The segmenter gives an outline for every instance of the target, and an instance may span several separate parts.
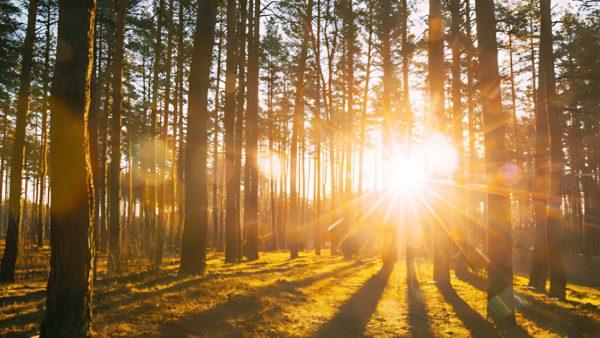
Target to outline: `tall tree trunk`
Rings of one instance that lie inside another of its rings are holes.
[[[226,218],[225,222],[226,240],[226,251],[225,258],[226,262],[233,262],[237,261],[238,245],[236,238],[236,206],[235,202],[236,194],[236,183],[233,179],[235,172],[235,126],[236,96],[237,50],[237,34],[236,30],[237,14],[237,0],[227,0],[226,26],[227,30],[226,73],[225,91],[224,114],[225,161],[226,193]]]
[[[223,38],[221,33],[218,40],[217,63],[217,68],[215,92],[214,122],[213,139],[213,175],[212,198],[212,209],[213,241],[213,246],[217,249],[219,240],[219,208],[218,204],[219,182],[219,171],[218,162],[219,158],[218,153],[219,144],[218,140],[219,132],[219,125],[220,95],[222,64],[222,42]]]
[[[248,100],[246,130],[246,150],[244,206],[244,226],[246,230],[246,248],[245,252],[246,256],[249,260],[254,260],[258,259],[258,185],[259,181],[258,168],[258,137],[259,83],[260,30],[260,0],[254,0],[254,8],[250,7],[253,11],[250,15],[248,62]]]
[[[235,228],[236,252],[236,261],[242,260],[243,250],[241,208],[242,162],[244,127],[245,104],[247,97],[246,54],[247,38],[248,0],[239,0],[239,8],[240,12],[237,31],[238,37],[238,52],[237,56],[238,70],[238,81],[234,140],[235,144],[234,160],[235,168],[233,179],[235,183],[235,218],[236,224]]]
[[[548,271],[548,262],[546,236],[546,232],[548,217],[548,198],[550,179],[550,172],[548,150],[550,143],[550,136],[548,126],[548,111],[545,104],[545,92],[547,88],[544,83],[545,76],[541,58],[542,47],[540,43],[540,57],[539,84],[535,93],[535,116],[536,126],[535,133],[534,178],[533,197],[535,224],[534,241],[534,247],[529,279],[529,285],[540,291],[545,291]],[[533,42],[531,42],[532,65],[534,89],[535,87],[535,64]],[[531,34],[533,34],[533,27],[531,27]]]
[[[391,103],[394,92],[393,86],[394,82],[392,54],[391,29],[393,25],[391,13],[392,11],[391,0],[382,0],[380,4],[380,33],[379,33],[382,74],[383,89],[381,102],[382,108],[384,128],[384,147],[391,148],[393,141],[393,131],[394,119],[392,115],[392,110]],[[389,150],[384,153],[390,153]]]
[[[301,235],[300,231],[299,216],[298,212],[299,202],[297,188],[297,171],[298,149],[298,141],[300,129],[300,123],[303,119],[304,111],[304,87],[306,66],[306,62],[308,54],[308,47],[311,27],[313,0],[308,0],[306,11],[301,19],[302,29],[302,41],[297,63],[296,74],[296,88],[294,102],[293,125],[290,150],[290,206],[291,228],[288,234],[288,241],[290,249],[290,256],[293,260],[298,257],[300,242],[299,236]]]
[[[463,125],[462,121],[463,117],[462,92],[461,67],[461,57],[463,46],[460,28],[462,23],[462,19],[460,11],[460,0],[450,0],[451,24],[451,39],[450,44],[452,51],[452,64],[451,68],[452,78],[452,88],[451,92],[453,121],[452,126],[455,145],[459,156],[459,167],[463,168],[462,164],[464,160],[463,133]],[[453,222],[452,227],[457,230],[452,232],[458,237],[455,240],[457,245],[456,274],[465,276],[467,269],[466,259],[463,254],[465,241],[466,230],[462,216],[465,211],[466,206],[461,198],[455,198],[455,202],[459,209],[459,214],[453,213],[449,213],[454,216],[449,221]],[[457,187],[448,187],[452,194],[462,193]],[[461,179],[463,174],[459,168],[455,174]]]
[[[485,154],[488,185],[502,187],[502,182],[498,178],[498,173],[503,165],[510,159],[505,142],[506,131],[505,122],[509,118],[503,110],[501,99],[500,82],[496,34],[496,24],[493,0],[476,0],[476,16],[479,60],[480,64],[479,73],[479,79],[481,95],[481,102],[485,132]],[[487,316],[495,322],[503,322],[514,323],[513,275],[511,242],[510,200],[509,196],[492,193],[488,193],[488,217],[487,244],[489,261],[488,265]]]
[[[317,66],[318,74],[316,86],[315,110],[314,125],[316,137],[315,144],[315,160],[314,209],[314,221],[313,234],[315,254],[320,256],[323,239],[322,217],[321,174],[321,136],[322,130],[321,126],[322,122],[321,117],[321,83],[321,59],[320,55],[321,43],[321,1],[317,0],[317,22],[316,39],[313,40],[313,47]],[[367,68],[367,87],[368,89],[369,68]],[[272,172],[272,161],[270,167]],[[271,143],[268,148],[271,150]],[[270,161],[273,160],[271,155]],[[271,138],[271,130],[269,136]],[[271,121],[271,114],[269,118]],[[273,192],[271,192],[273,198]]]
[[[47,168],[48,138],[48,117],[49,99],[50,75],[50,60],[51,38],[51,8],[50,4],[47,4],[47,11],[45,36],[44,59],[43,97],[42,116],[42,128],[40,156],[39,176],[41,180],[40,185],[40,192],[38,201],[40,209],[36,223],[37,225],[37,243],[38,247],[42,247],[43,243],[45,224],[45,200],[46,184]]]
[[[356,34],[355,33],[354,16],[352,0],[345,0],[342,5],[343,9],[342,17],[343,21],[343,30],[345,49],[345,55],[343,68],[344,78],[346,88],[347,108],[346,115],[345,146],[345,163],[344,202],[345,209],[344,234],[345,240],[342,246],[344,257],[348,259],[357,251],[356,236],[352,234],[351,235],[354,217],[353,210],[350,206],[352,202],[353,194],[352,160],[353,156],[354,128],[354,54]]]
[[[404,119],[405,124],[406,142],[410,143],[412,131],[412,111],[410,99],[409,69],[409,65],[411,53],[411,47],[409,46],[408,35],[408,22],[409,10],[407,0],[401,0],[402,12],[401,20],[402,66],[402,80],[403,88],[402,92],[403,96]]]
[[[430,99],[429,104],[429,109],[431,116],[430,127],[434,130],[441,130],[445,122],[444,101],[444,46],[443,25],[442,6],[440,0],[430,0],[429,17],[428,58],[428,70],[429,92]],[[436,222],[432,223],[432,230],[434,242],[434,269],[433,278],[439,283],[443,285],[448,285],[450,280],[449,271],[449,264],[448,237],[442,225]]]
[[[108,241],[109,245],[108,258],[108,269],[109,273],[120,274],[120,191],[121,141],[122,93],[122,85],[124,50],[125,18],[128,4],[128,0],[119,0],[116,21],[115,49],[114,47],[112,89],[113,93],[112,108],[111,135],[111,163],[109,179],[109,232]]]
[[[91,294],[92,282],[90,271],[92,257],[89,246],[91,233],[90,202],[93,198],[87,126],[89,107],[90,78],[92,67],[95,11],[95,1],[60,0],[59,5],[58,44],[51,98],[50,164],[51,212],[51,247],[50,272],[47,289],[46,309],[40,331],[40,337],[85,337],[91,334],[90,326],[92,301]]]
[[[5,243],[5,247],[0,266],[0,281],[9,282],[13,282],[18,251],[19,231],[19,226],[21,214],[22,174],[24,161],[25,143],[25,136],[29,107],[29,97],[31,85],[31,78],[33,51],[35,34],[38,0],[30,0],[28,11],[28,19],[26,33],[22,49],[20,84],[17,100],[16,121],[11,161],[9,206],[8,213],[8,224]]]
[[[476,167],[478,158],[475,147],[476,133],[475,105],[474,94],[475,89],[474,82],[474,74],[473,59],[474,49],[471,25],[471,5],[470,0],[466,0],[465,7],[466,54],[465,66],[467,77],[467,82],[465,91],[466,97],[466,106],[468,118],[468,149],[469,155],[467,168],[468,180],[469,184],[476,183],[478,178]],[[470,191],[468,197],[468,206],[469,218],[473,218],[477,215],[479,207],[479,198],[480,194],[478,192]],[[469,224],[466,235],[466,239],[472,246],[474,239],[477,229]]]
[[[208,153],[208,122],[210,118],[208,107],[208,92],[210,80],[211,57],[214,40],[217,8],[218,2],[214,0],[198,2],[196,29],[190,74],[189,93],[188,130],[186,144],[185,184],[185,212],[181,254],[180,275],[204,273],[206,263],[206,253],[208,218],[208,194],[206,176],[206,164]]]
[[[561,237],[562,219],[562,210],[561,206],[562,196],[563,154],[561,110],[556,101],[556,82],[554,68],[553,42],[551,10],[551,0],[540,0],[541,24],[540,53],[540,92],[541,96],[539,104],[547,113],[550,136],[550,172],[549,205],[551,212],[547,216],[546,236],[550,279],[550,285],[549,296],[565,300],[566,292],[566,273],[563,261],[563,245]]]
[[[184,91],[183,85],[184,59],[185,55],[183,45],[185,36],[184,23],[184,13],[187,3],[184,1],[179,1],[178,16],[177,51],[178,51],[176,64],[177,94],[177,113],[176,115],[177,119],[175,127],[178,133],[177,148],[173,155],[174,167],[174,199],[177,206],[177,218],[176,241],[180,240],[180,236],[182,231],[184,214],[184,193],[183,189],[184,169],[184,151],[183,109],[184,103],[183,97]]]
[[[158,188],[158,199],[159,225],[156,258],[155,264],[159,265],[163,262],[165,234],[169,229],[169,216],[167,204],[168,202],[167,196],[168,178],[167,162],[168,146],[168,129],[171,100],[171,76],[172,60],[173,38],[173,26],[174,0],[169,0],[166,18],[167,38],[165,72],[165,79],[164,104],[160,134],[161,142],[160,153],[159,174],[160,180]]]
[[[412,139],[412,109],[410,99],[409,68],[410,50],[408,38],[408,24],[409,10],[407,0],[401,0],[401,19],[402,67],[403,101],[402,99],[405,124],[405,141],[408,149]],[[413,241],[415,236],[411,225],[412,219],[405,217],[404,221],[406,225],[405,229],[405,254],[407,274],[409,283],[409,287],[413,287],[414,275],[414,266],[413,262],[414,254],[414,246]]]
[[[157,153],[159,149],[157,146],[158,135],[159,101],[159,96],[160,66],[162,61],[163,46],[162,39],[164,0],[159,0],[155,11],[157,18],[157,22],[154,51],[153,73],[152,78],[152,104],[150,137],[152,145],[152,151],[150,163],[150,178],[148,183],[149,195],[148,201],[150,206],[148,208],[150,220],[150,227],[154,241],[151,254],[151,262],[154,269],[158,266],[162,251],[162,229],[164,225],[161,219],[159,219],[156,211],[158,207],[163,207],[157,202],[158,192],[158,180],[160,171],[157,167]]]

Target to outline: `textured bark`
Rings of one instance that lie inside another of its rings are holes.
[[[548,217],[548,201],[549,175],[548,148],[550,144],[549,136],[547,111],[541,101],[544,96],[545,86],[542,85],[543,81],[543,72],[540,68],[539,80],[540,84],[536,91],[535,58],[535,50],[531,41],[532,75],[533,86],[535,95],[535,118],[536,122],[535,141],[533,200],[535,227],[534,238],[534,248],[529,278],[529,285],[541,291],[545,290],[548,269],[546,243],[546,228]],[[533,27],[531,27],[531,34],[533,34]],[[529,20],[533,21],[533,17]]]
[[[219,130],[220,120],[219,122],[220,99],[221,76],[222,70],[222,46],[223,38],[221,33],[218,41],[216,82],[214,115],[213,146],[213,173],[212,196],[212,201],[211,214],[213,230],[213,244],[215,248],[220,247],[219,224],[219,207],[218,203],[219,199],[219,165],[218,167]]]
[[[150,141],[152,142],[152,151],[150,165],[149,178],[147,183],[148,195],[148,205],[147,209],[152,237],[147,239],[151,242],[154,239],[150,254],[152,265],[156,268],[159,264],[162,257],[162,233],[164,224],[158,216],[156,211],[159,206],[157,199],[158,195],[158,183],[159,170],[157,167],[157,153],[160,147],[157,147],[158,133],[158,120],[160,112],[158,108],[160,66],[162,62],[163,45],[162,38],[163,21],[164,0],[159,0],[155,9],[157,23],[154,50],[154,57],[151,94],[152,95],[151,114]]]
[[[463,115],[462,95],[461,64],[461,58],[463,46],[460,29],[462,22],[460,11],[460,0],[450,0],[451,24],[451,39],[450,44],[452,51],[452,63],[451,68],[452,78],[451,82],[452,110],[452,117],[453,121],[452,126],[455,146],[459,155],[459,168],[463,168],[462,167],[464,157],[463,140],[463,127],[462,123]],[[458,275],[465,275],[467,271],[467,263],[463,253],[466,230],[464,220],[461,216],[465,211],[466,206],[460,198],[454,198],[455,203],[460,210],[460,215],[453,214],[452,225],[452,233],[457,246],[457,256],[455,266]],[[461,180],[463,173],[458,169],[455,175]],[[450,187],[451,194],[457,194],[456,188]],[[453,195],[457,197],[460,195]]]
[[[210,78],[211,57],[215,31],[217,4],[216,0],[198,2],[196,28],[189,83],[189,93],[188,130],[186,142],[185,185],[185,212],[181,254],[180,275],[203,273],[206,265],[206,254],[208,219],[208,195],[206,175],[206,163],[208,155],[208,123],[210,116],[208,108],[208,93]]]
[[[297,185],[297,176],[298,142],[300,130],[300,122],[304,114],[304,87],[306,67],[306,62],[308,54],[308,49],[312,17],[313,0],[309,0],[304,14],[301,20],[303,32],[300,53],[298,57],[296,72],[296,86],[294,100],[294,106],[293,121],[290,151],[290,208],[291,226],[288,235],[288,244],[290,248],[290,257],[293,259],[297,258],[300,247],[300,229],[298,209],[299,205]]]
[[[169,0],[167,12],[165,17],[167,32],[167,39],[165,63],[165,80],[164,103],[160,134],[161,144],[159,157],[159,175],[160,179],[158,188],[158,212],[159,226],[155,259],[155,263],[158,267],[162,262],[164,253],[165,232],[169,231],[170,220],[167,203],[168,177],[167,163],[168,145],[168,128],[170,112],[171,98],[171,85],[173,41],[173,28],[174,0]]]
[[[401,3],[402,8],[401,23],[402,63],[402,80],[403,88],[402,93],[403,97],[404,119],[406,138],[407,142],[410,142],[412,131],[412,111],[410,99],[409,72],[409,65],[411,52],[408,40],[408,20],[409,12],[407,0],[402,0]]]
[[[540,91],[541,95],[539,105],[547,112],[550,140],[550,168],[549,207],[551,211],[547,216],[546,234],[548,261],[550,276],[550,286],[549,295],[561,299],[566,298],[566,273],[563,261],[563,246],[561,237],[562,218],[562,211],[561,204],[562,196],[563,154],[561,110],[556,101],[556,84],[554,64],[551,6],[551,0],[540,0],[541,22],[540,57]]]
[[[236,95],[236,83],[237,61],[236,57],[237,41],[236,25],[237,17],[237,0],[227,0],[226,26],[227,28],[226,75],[225,87],[224,120],[225,161],[226,199],[226,216],[225,225],[226,251],[225,258],[226,262],[234,262],[237,260],[238,246],[239,244],[236,239],[236,226],[237,226],[235,205],[236,189],[235,183],[233,179],[235,172],[235,139],[234,141],[235,127]]]
[[[352,234],[352,221],[355,215],[351,206],[353,197],[353,175],[352,168],[354,129],[354,70],[355,66],[354,62],[355,42],[356,36],[352,0],[346,0],[341,3],[342,8],[343,34],[345,54],[343,61],[342,69],[345,85],[346,102],[347,106],[345,120],[345,140],[344,144],[345,160],[344,174],[345,178],[344,187],[344,206],[346,207],[343,225],[343,235],[345,239],[342,245],[342,250],[345,258],[348,259],[358,251],[356,236]]]
[[[112,95],[113,99],[112,104],[111,137],[111,162],[109,180],[109,192],[108,196],[109,200],[108,269],[109,273],[119,274],[120,270],[120,194],[121,190],[120,179],[121,153],[121,129],[122,103],[123,99],[122,90],[123,61],[124,47],[125,19],[128,2],[127,0],[119,0],[116,21],[116,31],[112,75]]]
[[[173,151],[174,172],[173,176],[174,182],[174,200],[177,206],[177,218],[176,241],[180,240],[183,225],[184,209],[184,193],[183,189],[185,148],[184,143],[183,116],[183,108],[184,104],[183,100],[184,90],[183,86],[184,58],[184,52],[183,44],[185,35],[184,24],[184,11],[186,8],[186,2],[180,0],[178,10],[178,32],[177,49],[178,51],[176,64],[177,100],[175,105],[177,109],[176,118],[178,119],[174,123],[174,129],[178,134],[178,141],[177,151]]]
[[[429,17],[428,58],[429,111],[430,115],[430,120],[429,129],[442,131],[446,121],[444,113],[444,46],[442,5],[440,0],[430,0]],[[439,284],[449,284],[450,277],[449,272],[449,258],[448,239],[442,224],[433,221],[432,226],[432,230],[434,241],[434,268],[433,277]]]
[[[40,158],[39,175],[41,181],[39,190],[38,203],[40,209],[38,213],[36,222],[37,230],[37,243],[38,247],[42,247],[44,237],[46,208],[44,204],[46,188],[47,164],[48,142],[48,116],[49,102],[50,72],[50,60],[51,38],[51,7],[47,3],[47,15],[45,25],[44,67],[43,92],[42,123]]]
[[[394,92],[394,65],[392,60],[391,31],[393,25],[391,0],[382,0],[380,4],[379,12],[379,36],[380,44],[379,51],[381,59],[382,77],[383,86],[381,103],[383,116],[384,130],[384,143],[385,147],[390,147],[393,139],[392,135],[393,131],[394,119],[392,115],[392,110],[391,103]]]
[[[317,66],[319,74],[316,85],[315,110],[315,115],[313,123],[315,130],[316,137],[315,146],[315,167],[314,202],[315,206],[313,234],[315,254],[320,256],[323,239],[322,211],[321,182],[321,122],[321,97],[322,93],[321,91],[322,79],[320,50],[321,48],[321,1],[317,0],[317,22],[316,39],[313,39],[313,47]],[[269,113],[269,149],[271,152],[272,146],[271,141],[272,135],[271,127],[272,121],[272,112],[270,108]],[[271,178],[271,199],[274,200],[273,183]],[[368,88],[369,68],[367,68],[367,83],[366,88]],[[273,170],[272,157],[271,160],[271,171]],[[273,222],[275,222],[275,215],[273,210]],[[269,98],[272,100],[272,93]],[[272,107],[272,103],[268,106]]]
[[[495,187],[501,187],[503,183],[498,178],[499,169],[510,159],[505,142],[506,131],[505,122],[509,120],[508,114],[502,110],[496,34],[496,25],[493,0],[476,0],[476,16],[479,60],[480,64],[479,75],[483,121],[485,133],[485,155],[488,184]],[[495,322],[504,322],[513,323],[515,319],[514,308],[513,287],[512,283],[513,275],[511,241],[510,201],[507,195],[488,193],[488,204],[487,255],[489,259],[488,267],[487,316]]]
[[[254,260],[258,259],[258,185],[259,181],[258,168],[258,145],[259,131],[258,126],[259,94],[259,67],[260,45],[260,0],[254,0],[250,21],[249,36],[248,63],[248,100],[246,130],[246,150],[244,206],[244,226],[246,230],[246,246],[245,255],[250,260]]]
[[[90,336],[91,307],[91,287],[92,281],[90,273],[91,259],[90,245],[91,237],[90,202],[93,198],[87,126],[90,98],[90,82],[92,66],[95,10],[95,1],[61,0],[59,6],[58,41],[56,62],[51,97],[50,165],[52,169],[50,173],[51,203],[51,247],[50,270],[47,291],[46,309],[40,331],[41,337],[83,337]]]
[[[28,20],[25,38],[23,43],[19,92],[17,97],[16,124],[12,151],[10,175],[10,185],[8,215],[8,222],[4,253],[2,257],[0,268],[0,281],[9,282],[13,282],[18,251],[19,233],[19,226],[21,219],[22,172],[24,163],[25,141],[25,135],[29,109],[29,98],[31,83],[32,63],[38,0],[31,0],[28,9]]]

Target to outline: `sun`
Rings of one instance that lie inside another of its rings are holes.
[[[422,145],[412,145],[408,150],[404,150],[397,147],[384,159],[385,163],[384,174],[384,182],[387,189],[423,189],[430,180],[437,178],[446,178],[451,177],[458,168],[459,162],[459,157],[456,148],[448,138],[442,134],[436,133],[428,137],[426,142]]]
[[[416,152],[412,151],[406,153],[397,152],[392,154],[390,159],[387,163],[388,167],[385,171],[385,175],[386,185],[392,189],[402,189],[411,188],[409,189],[423,188],[426,182],[426,168],[424,158]]]

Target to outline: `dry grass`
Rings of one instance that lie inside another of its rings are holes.
[[[431,280],[431,266],[423,261],[416,264],[417,286],[407,287],[405,263],[401,260],[392,271],[383,270],[378,258],[365,258],[354,261],[345,261],[338,257],[321,256],[305,253],[298,260],[290,261],[287,253],[264,253],[259,261],[225,265],[222,255],[210,255],[207,272],[204,276],[178,278],[176,261],[170,261],[160,271],[125,275],[115,280],[99,279],[94,295],[94,331],[99,336],[159,336],[182,337],[259,336],[311,336],[334,337],[365,336],[519,336],[592,336],[600,334],[600,289],[592,287],[569,285],[568,299],[564,302],[554,301],[525,289],[525,279],[516,276],[515,283],[519,305],[516,328],[497,328],[485,319],[486,302],[481,280],[475,276],[466,280],[453,279],[453,289],[440,289]],[[0,336],[35,336],[43,311],[45,281],[40,279],[17,284],[0,286]]]

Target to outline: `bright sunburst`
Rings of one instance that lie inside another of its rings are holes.
[[[438,133],[434,133],[428,138],[424,145],[413,145],[408,150],[404,150],[399,147],[394,147],[394,150],[384,160],[384,181],[387,189],[423,189],[428,181],[434,178],[445,178],[451,176],[458,168],[459,163],[458,152],[450,140],[445,135]]]

